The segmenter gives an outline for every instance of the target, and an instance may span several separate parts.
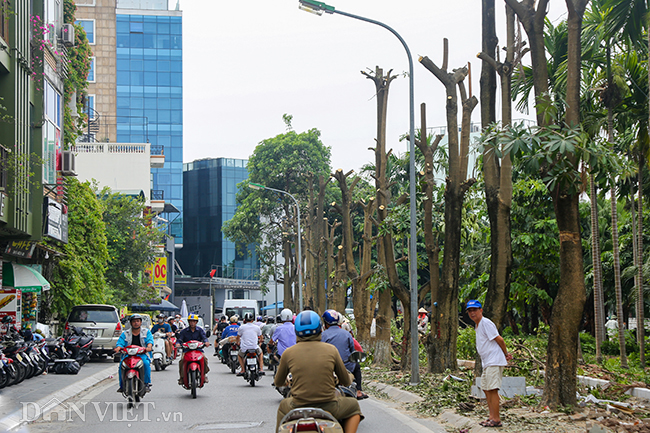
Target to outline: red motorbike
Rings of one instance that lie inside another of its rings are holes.
[[[144,354],[147,350],[140,346],[130,345],[120,350],[128,355],[123,359],[120,373],[122,378],[123,395],[128,401],[127,408],[132,408],[135,402],[139,402],[142,397],[147,393],[144,381],[144,362],[139,355]]]
[[[177,339],[175,335],[172,335],[169,339],[173,349],[171,355],[171,359],[174,360],[178,357],[180,353],[180,349],[176,346]]]
[[[184,366],[183,367],[183,388],[190,389],[192,398],[196,398],[196,388],[202,388],[205,382],[204,361],[204,354],[200,349],[204,348],[204,343],[196,340],[193,340],[183,343],[183,347],[190,350],[184,352],[183,357]]]

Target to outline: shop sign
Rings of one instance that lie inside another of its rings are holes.
[[[30,241],[10,241],[5,249],[5,253],[16,257],[25,258],[31,258],[36,245],[36,244]]]
[[[152,278],[153,282],[153,286],[165,286],[167,282],[167,257],[157,257],[155,261],[153,268]]]
[[[8,288],[4,288],[0,289],[0,322],[5,316],[9,316],[13,317],[13,324],[18,328],[20,328],[22,314],[21,313],[21,306],[22,302],[21,300],[22,292],[20,289]],[[0,334],[6,334],[9,325],[0,325]]]
[[[8,196],[4,193],[0,191],[0,218],[4,221],[6,221],[5,212],[5,206],[8,200]]]
[[[47,215],[45,230],[45,235],[57,240],[67,243],[68,241],[68,218],[66,206],[48,197],[44,197],[45,214]]]

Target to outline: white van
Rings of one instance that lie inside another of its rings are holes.
[[[228,299],[224,301],[222,310],[223,314],[228,318],[236,314],[243,321],[244,314],[248,313],[252,313],[254,318],[255,318],[259,315],[258,304],[257,300],[253,299]]]

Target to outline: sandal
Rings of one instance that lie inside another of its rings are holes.
[[[484,427],[502,427],[502,423],[499,421],[490,420],[489,422],[484,425]]]
[[[479,422],[479,425],[482,426],[486,426],[490,423],[491,423],[492,420],[488,419],[487,420]]]

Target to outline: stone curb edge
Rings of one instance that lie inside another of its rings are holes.
[[[109,378],[115,374],[115,366],[110,366],[92,375],[70,385],[35,402],[40,407],[46,407],[51,400],[55,400],[59,403],[66,401],[102,381]],[[0,419],[0,431],[12,431],[29,422],[28,420],[23,420],[23,415],[22,410],[18,410]]]

